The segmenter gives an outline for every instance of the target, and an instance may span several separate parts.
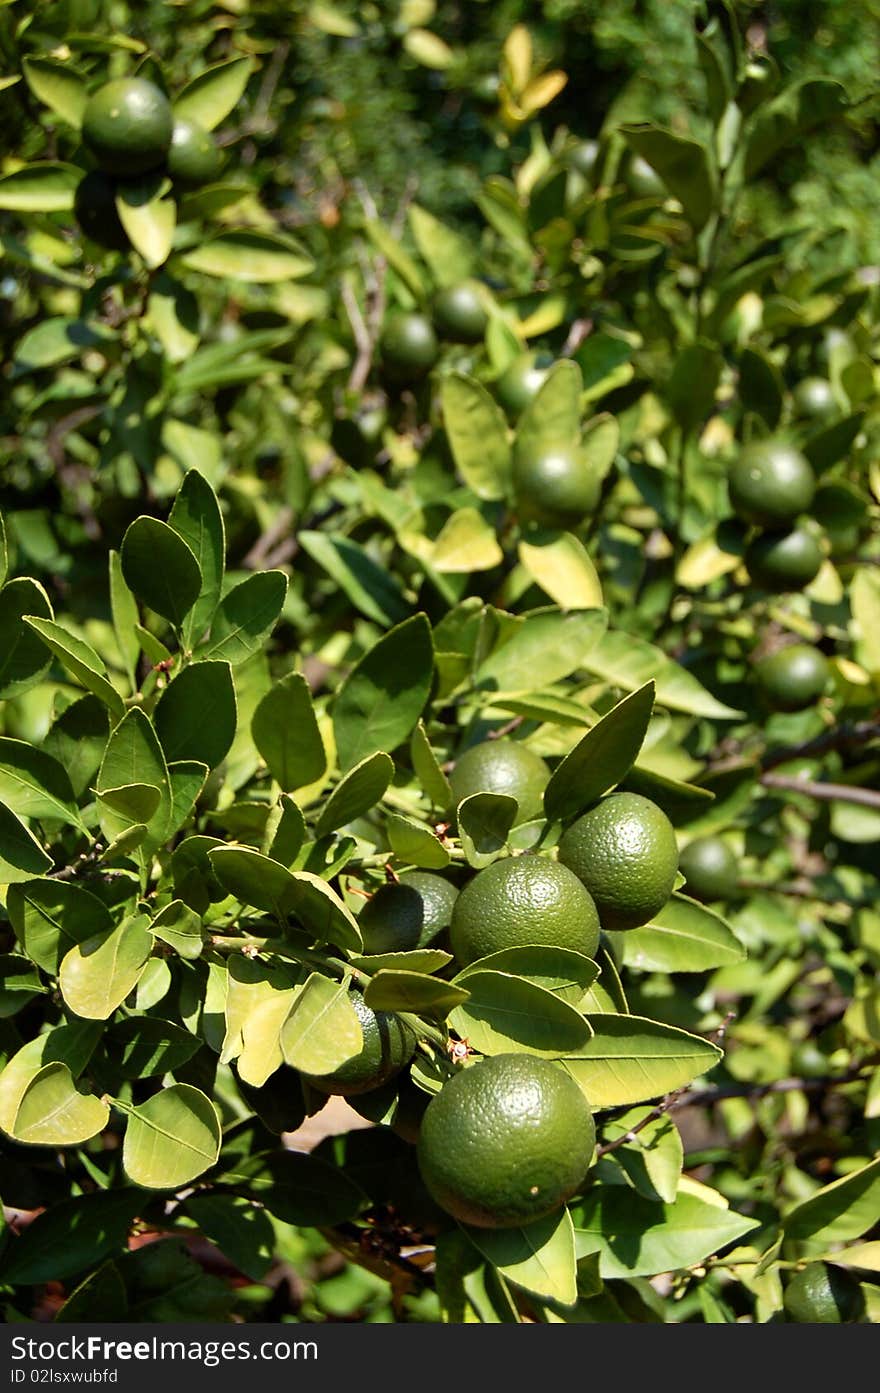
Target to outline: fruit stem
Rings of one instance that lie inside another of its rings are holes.
[[[397,1012],[399,1019],[406,1023],[420,1039],[427,1039],[442,1049],[445,1054],[448,1037],[438,1029],[430,1025],[419,1016],[409,1012]]]

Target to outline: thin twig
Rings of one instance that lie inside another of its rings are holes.
[[[764,773],[760,779],[761,786],[803,794],[820,801],[840,801],[880,810],[880,791],[843,784],[813,781],[792,776]]]
[[[288,505],[281,507],[276,517],[266,530],[251,547],[241,562],[243,568],[257,570],[267,567],[269,556],[288,532],[293,519],[293,511]]]

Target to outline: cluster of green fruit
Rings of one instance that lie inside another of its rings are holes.
[[[83,146],[98,166],[81,179],[75,195],[75,212],[83,232],[101,246],[116,250],[128,250],[129,243],[118,211],[118,197],[129,192],[137,203],[139,182],[145,176],[161,174],[170,178],[176,191],[185,192],[217,180],[222,167],[222,155],[210,133],[193,120],[176,115],[167,96],[155,83],[141,77],[114,79],[100,86],[89,98],[82,119]]]
[[[749,444],[742,450],[731,468],[729,479],[729,498],[738,517],[755,530],[743,558],[752,581],[773,593],[801,589],[816,577],[825,559],[817,532],[801,520],[813,501],[817,481],[809,462],[800,451],[782,440],[770,438]],[[807,643],[790,643],[758,661],[755,667],[755,679],[771,709],[796,712],[816,703],[825,690],[830,673],[828,661],[820,651]]]
[[[678,865],[675,833],[663,810],[642,795],[626,792],[607,795],[568,826],[560,839],[557,859],[538,851],[505,857],[476,872],[460,890],[441,875],[412,870],[375,892],[358,916],[366,953],[413,951],[446,936],[457,970],[467,969],[498,952],[539,945],[594,957],[602,931],[625,931],[646,923],[662,909],[674,887]],[[503,1227],[530,1222],[555,1211],[581,1187],[593,1156],[595,1132],[591,1111],[579,1086],[558,1064],[529,1055],[502,1054],[471,1063],[456,1073],[429,1102],[424,1094],[415,1132],[420,1172],[431,1197],[457,1220],[483,1227]],[[504,738],[472,746],[459,757],[449,777],[456,804],[479,792],[516,798],[518,825],[541,817],[549,769],[543,760],[519,741]],[[361,1052],[330,1076],[306,1079],[318,1091],[354,1097],[380,1087],[405,1069],[415,1053],[416,1036],[400,1016],[370,1009],[357,994],[354,999],[365,1039]]]
[[[388,385],[395,387],[412,386],[425,377],[439,359],[441,340],[459,344],[476,344],[483,340],[489,319],[483,292],[477,281],[463,281],[441,288],[433,299],[430,315],[419,311],[398,310],[390,315],[383,331],[380,345],[383,373]]]

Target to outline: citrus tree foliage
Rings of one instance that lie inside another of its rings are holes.
[[[826,76],[786,85],[721,5],[700,14],[694,34],[705,101],[688,129],[612,121],[592,144],[551,122],[567,74],[548,65],[521,24],[497,53],[494,129],[529,138],[529,154],[481,183],[469,238],[408,191],[391,218],[354,182],[342,214],[316,191],[294,209],[257,154],[282,75],[257,27],[224,32],[225,52],[157,57],[144,40],[53,28],[13,3],[2,31],[31,120],[0,181],[8,292],[0,663],[0,881],[3,887],[0,1195],[32,1221],[4,1234],[0,1272],[10,1314],[28,1316],[54,1282],[64,1320],[285,1315],[276,1259],[305,1264],[329,1244],[392,1291],[398,1317],[490,1322],[876,1320],[878,1199],[878,634],[876,289],[869,273],[823,271],[807,227],[763,238],[737,222],[743,196],[783,152],[851,115],[846,89]],[[427,941],[391,930],[380,906],[416,872],[439,876],[452,893],[509,856],[554,858],[572,825],[615,792],[647,798],[681,854],[661,908],[627,928],[606,917],[595,954],[529,941],[464,964],[453,960],[443,922]],[[582,1091],[598,1130],[591,1168],[564,1205],[520,1229],[459,1223],[423,1186],[413,1147],[430,1100],[483,1058],[511,1054],[549,1061]],[[167,160],[132,181],[100,168],[81,130],[87,103],[106,81],[133,75],[151,82],[227,161],[218,177],[186,188]],[[547,773],[533,807],[496,788],[455,793],[457,760],[473,746],[505,740]],[[328,1075],[370,1124],[305,1152],[282,1141],[325,1105]],[[413,23],[402,42],[429,71],[447,63],[439,36]],[[239,1282],[208,1276],[190,1254],[205,1238]],[[83,181],[99,173],[110,201],[84,206]]]

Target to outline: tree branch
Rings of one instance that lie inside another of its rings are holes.
[[[792,776],[764,773],[760,779],[761,786],[803,794],[820,801],[841,801],[874,809],[880,811],[880,791],[843,784],[815,781]]]

